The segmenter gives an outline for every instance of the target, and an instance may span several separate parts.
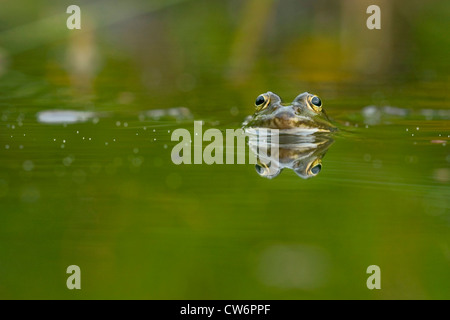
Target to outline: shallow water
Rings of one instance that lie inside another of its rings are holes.
[[[93,34],[101,40],[86,40],[100,61],[87,71],[64,65],[66,51],[78,55],[68,35],[67,43],[49,42],[28,52],[13,46],[6,58],[11,62],[0,77],[0,298],[171,299],[330,299],[450,298],[450,162],[449,143],[450,127],[448,83],[445,60],[422,67],[415,65],[412,73],[363,76],[355,71],[347,77],[332,67],[339,63],[325,54],[334,42],[319,32],[315,43],[318,58],[304,50],[291,50],[303,46],[293,35],[280,52],[269,51],[258,57],[255,69],[229,70],[224,57],[229,48],[234,14],[225,19],[219,10],[205,9],[206,4],[195,4],[123,23]],[[288,102],[304,90],[317,93],[339,130],[322,161],[322,172],[306,181],[287,169],[274,179],[261,178],[251,164],[174,165],[170,151],[179,142],[170,140],[173,130],[186,127],[193,135],[194,120],[204,121],[203,129],[216,128],[222,131],[239,128],[245,117],[254,112],[253,100],[268,89],[282,95]],[[75,264],[82,268],[82,291],[66,289],[66,267]],[[367,290],[367,267],[374,264],[381,267],[382,290]],[[267,40],[274,48],[283,30],[294,30],[296,18],[271,32]],[[211,24],[206,41],[187,32],[203,29],[203,23]],[[136,25],[149,31],[140,39]],[[198,25],[185,17],[203,17]],[[401,42],[393,53],[410,47]],[[153,52],[143,39],[160,48]],[[279,14],[289,16],[289,10],[281,8]],[[229,12],[239,7],[230,1]],[[417,47],[428,48],[425,40]]]

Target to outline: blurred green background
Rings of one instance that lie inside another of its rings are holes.
[[[230,0],[114,1],[3,1],[0,7],[0,299],[450,299],[450,168],[449,139],[450,1],[359,1]],[[239,128],[244,118],[253,113],[255,97],[269,90],[281,95],[288,102],[304,90],[320,95],[327,113],[343,128],[323,160],[324,169],[316,178],[304,180],[287,170],[274,180],[259,178],[252,165],[174,165],[170,158],[172,130],[182,127],[193,131],[193,119],[205,121],[205,128]],[[51,124],[40,122],[39,112],[57,109],[90,114],[86,122]],[[361,110],[368,105],[391,106],[409,111],[407,116],[385,118],[369,125]],[[81,290],[66,289],[66,268],[73,263],[81,268]],[[381,290],[366,289],[366,268],[373,263],[381,268]],[[155,119],[149,110],[187,107],[190,117]],[[66,8],[73,3],[81,7],[81,30],[68,30]],[[381,7],[381,30],[368,30],[366,8],[373,3]]]

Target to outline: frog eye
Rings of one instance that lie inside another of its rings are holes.
[[[313,175],[317,175],[321,170],[322,166],[321,164],[317,164],[317,165],[312,168],[311,167],[311,172]]]
[[[316,160],[312,162],[307,171],[307,174],[311,176],[316,176],[321,171],[322,167],[321,161],[320,159],[316,159]]]
[[[320,112],[322,109],[322,103],[321,99],[317,96],[313,95],[311,95],[308,97],[308,101],[311,108],[316,112]]]
[[[255,102],[255,106],[256,106],[258,110],[260,110],[266,107],[269,101],[269,97],[267,96],[268,95],[262,94],[258,96]]]

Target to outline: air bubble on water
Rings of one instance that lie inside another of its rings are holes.
[[[5,145],[5,149],[9,149],[11,147],[9,145]]]
[[[147,126],[146,128],[144,125],[143,130],[147,130]]]
[[[24,134],[24,138],[26,136],[25,132]]]
[[[116,139],[114,137],[113,142],[116,142]]]
[[[24,148],[23,145],[19,145],[19,149],[23,149]]]
[[[166,149],[168,148],[167,144],[164,144],[163,148],[164,146],[164,149]]]
[[[13,125],[12,124],[11,129],[15,129],[15,125]]]
[[[128,123],[126,122],[125,121],[123,125],[125,126],[123,127],[128,127]]]
[[[94,117],[96,118],[93,118],[92,122],[94,123],[92,124],[97,124],[99,122],[99,118],[98,117]]]
[[[407,129],[406,127],[406,131],[409,131],[408,127]]]
[[[76,133],[79,134],[79,131],[77,129]]]
[[[53,141],[56,142],[56,138],[54,138]]]
[[[133,151],[133,153],[137,154],[139,151],[139,149],[138,148],[134,148]]]
[[[63,143],[66,143],[66,140],[63,140]]]
[[[137,136],[140,134],[136,133],[136,137]]]
[[[84,140],[85,140],[85,137],[81,138]]]
[[[61,148],[64,149],[65,145],[63,144],[62,143]]]
[[[170,133],[170,130],[168,130],[168,133]]]
[[[34,167],[34,163],[30,160],[27,160],[23,162],[22,166],[25,171],[32,171]]]
[[[414,136],[414,134],[411,134],[411,136]]]
[[[108,146],[108,142],[105,142],[105,146]]]
[[[416,130],[419,131],[419,127],[416,127]]]
[[[120,120],[119,122],[118,120],[116,123],[116,127],[117,125],[119,127],[121,124]]]
[[[68,156],[64,158],[62,162],[63,162],[64,166],[66,166],[66,167],[71,165],[74,159],[70,156]]]
[[[154,130],[153,128],[153,132],[156,132],[155,128]]]
[[[154,141],[156,141],[156,138],[154,138]]]
[[[90,141],[91,141],[91,138],[87,139]]]

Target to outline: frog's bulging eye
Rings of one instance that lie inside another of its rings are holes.
[[[322,169],[322,165],[321,164],[317,164],[317,165],[312,168],[311,167],[311,172],[313,175],[317,175],[321,170]]]
[[[269,99],[269,97],[267,95],[263,94],[258,96],[255,102],[255,106],[256,106],[258,110],[260,110],[266,107],[268,103]]]
[[[319,97],[315,96],[311,99],[311,103],[318,107],[321,107],[322,103]]]
[[[313,95],[311,95],[308,97],[308,101],[310,106],[314,111],[318,113],[321,112],[322,108],[322,103],[321,99],[317,96]]]

